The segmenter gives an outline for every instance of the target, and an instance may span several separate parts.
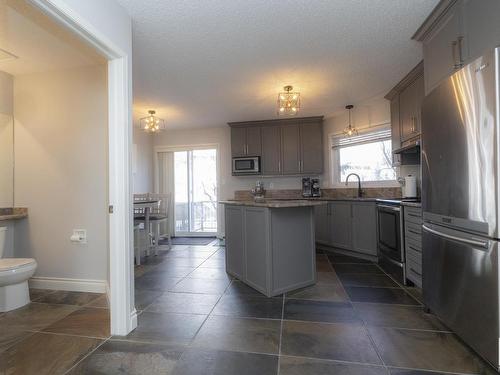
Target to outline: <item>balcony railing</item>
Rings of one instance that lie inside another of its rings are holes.
[[[184,203],[175,203],[175,228],[176,232],[217,232],[217,215],[216,202],[206,201],[198,201],[200,202]]]

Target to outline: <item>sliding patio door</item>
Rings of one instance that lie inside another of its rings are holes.
[[[174,228],[176,236],[205,236],[216,235],[217,231],[217,149],[192,149],[194,150],[177,151],[173,152],[174,186]]]

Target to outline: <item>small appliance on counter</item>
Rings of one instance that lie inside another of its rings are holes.
[[[321,195],[319,179],[317,178],[304,177],[303,179],[302,177],[302,196],[306,198],[315,197],[320,197]]]
[[[256,184],[255,188],[252,189],[251,192],[256,202],[261,201],[265,199],[265,192],[264,185],[262,181],[257,181]]]
[[[312,177],[311,182],[312,197],[321,197],[321,193],[320,186],[319,178],[313,178]]]
[[[417,183],[416,176],[410,175],[404,177],[403,182],[403,197],[406,198],[416,198],[417,196]]]

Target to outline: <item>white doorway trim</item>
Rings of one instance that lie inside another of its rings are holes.
[[[213,143],[211,144],[193,144],[187,145],[165,146],[154,146],[154,183],[155,191],[158,192],[160,188],[159,183],[159,177],[158,170],[159,166],[158,159],[158,154],[166,152],[173,152],[208,149],[216,149],[216,169],[217,191],[217,201],[220,201],[221,183],[221,176],[220,143]],[[222,210],[219,204],[217,204],[217,233],[215,233],[217,239],[221,237],[221,215]],[[215,235],[210,233],[209,233],[205,235]],[[198,236],[204,236],[203,233]],[[189,235],[195,237],[197,235]],[[175,212],[174,217],[175,219]]]
[[[111,324],[111,335],[126,335],[137,326],[137,315],[134,305],[134,295],[132,229],[131,161],[132,137],[132,117],[131,56],[129,56],[71,8],[62,0],[28,0],[35,6],[87,42],[108,59],[108,151],[109,155],[108,164],[108,194],[109,204],[113,209],[113,213],[109,215],[108,227],[109,237],[109,289]]]

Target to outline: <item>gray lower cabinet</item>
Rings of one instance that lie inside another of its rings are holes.
[[[357,202],[352,205],[352,251],[369,255],[377,256],[377,248],[376,244],[377,238],[377,226],[376,207],[374,202]]]
[[[329,225],[330,231],[330,245],[334,247],[351,250],[352,248],[352,222],[351,209],[352,203],[347,201],[340,201],[338,202],[333,202],[329,203],[330,209],[330,221]]]
[[[301,207],[275,208],[246,206],[225,204],[226,268],[227,272],[269,297],[316,283],[314,219],[313,206]]]
[[[406,266],[406,278],[419,287],[422,287],[422,232],[421,228],[422,222],[422,213],[421,208],[403,206],[404,218],[404,237]]]
[[[232,250],[226,253],[226,265],[228,269],[231,269],[231,273],[238,278],[245,278],[246,276],[244,239],[244,235],[242,222],[243,218],[243,207],[239,206],[225,206],[225,240],[227,249],[228,248]]]
[[[375,202],[351,201],[332,201],[326,206],[315,207],[315,226],[317,242],[323,245],[373,257],[377,257],[377,225],[376,206]]]

